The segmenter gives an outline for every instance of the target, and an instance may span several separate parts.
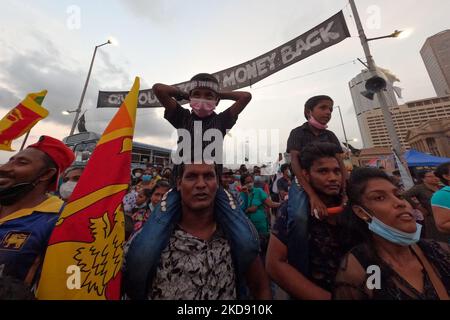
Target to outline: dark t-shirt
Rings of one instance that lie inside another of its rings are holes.
[[[321,130],[320,135],[315,135],[312,131],[308,122],[292,130],[288,139],[287,146],[287,152],[289,153],[294,150],[301,152],[304,147],[312,143],[323,142],[327,142],[335,144],[339,147],[340,153],[343,153],[343,151],[339,141],[335,134],[331,131],[327,130]]]
[[[278,179],[277,184],[278,191],[283,191],[288,192],[289,190],[289,182],[287,178],[281,177],[282,178]]]
[[[432,190],[427,188],[425,184],[420,184],[414,186],[410,189],[404,193],[404,195],[411,204],[415,207],[413,202],[412,202],[410,198],[415,197],[417,198],[421,205],[423,207],[427,210],[429,215],[433,214],[432,213],[431,202],[431,198],[433,195],[435,191]]]
[[[168,108],[165,111],[164,118],[170,122],[175,129],[185,129],[190,133],[191,139],[191,151],[193,156],[194,152],[194,139],[202,139],[202,151],[209,145],[214,142],[215,138],[204,137],[205,132],[210,129],[215,129],[219,130],[223,139],[228,129],[231,129],[235,124],[238,118],[232,116],[230,108],[218,114],[216,112],[205,118],[200,118],[195,114],[177,104],[177,108],[171,112]],[[183,141],[180,136],[180,133],[177,134],[179,135],[178,144]],[[223,144],[221,144],[221,150],[223,150]],[[196,129],[195,122],[198,123]],[[180,144],[177,149],[180,150]],[[201,133],[200,128],[199,124],[201,124]],[[215,155],[214,151],[211,155]],[[208,140],[210,141],[203,141]]]
[[[342,233],[342,227],[338,225],[333,225],[325,221],[321,221],[311,217],[308,221],[308,234],[309,260],[310,280],[323,289],[331,292],[333,289],[335,277],[338,271],[341,260],[350,249],[350,248],[342,244],[340,240]],[[288,227],[287,206],[282,206],[278,211],[275,223],[272,232],[284,245],[288,246]]]
[[[379,300],[438,300],[439,298],[427,272],[423,268],[423,288],[421,293],[410,284],[387,263],[374,255],[374,246],[363,243],[353,248],[345,257],[342,263],[335,285],[336,288],[335,295],[338,299],[353,299],[364,300],[368,299]],[[431,240],[419,240],[418,245],[428,261],[433,267],[448,294],[450,294],[450,258],[448,245]],[[373,290],[369,290],[367,286],[370,274],[366,274],[361,270],[368,270],[369,267],[374,265],[380,267],[380,288]],[[348,258],[350,254],[354,256],[362,268],[358,272],[353,265],[348,264]]]

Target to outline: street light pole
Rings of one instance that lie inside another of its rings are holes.
[[[347,144],[348,144],[348,141],[346,133],[344,124],[342,115],[341,111],[340,106],[336,106],[336,108],[338,108],[340,116],[340,118],[343,130],[344,138]]]
[[[100,45],[97,45],[94,50],[93,56],[91,62],[87,77],[82,93],[78,107],[76,110],[76,113],[72,126],[69,136],[73,135],[74,132],[80,115],[82,106],[86,92],[90,78],[96,54],[98,48],[111,43],[110,39],[107,42]]]
[[[339,111],[340,118],[342,126],[344,137],[346,144],[346,148],[349,149],[349,139],[348,141],[347,137],[344,124],[342,115],[340,106],[336,106],[336,107]],[[351,163],[351,151],[347,154],[349,154],[349,157]]]
[[[399,36],[403,31],[402,31],[397,30],[392,33],[392,34],[384,36],[377,37],[373,38],[368,38],[367,41],[371,41],[383,39],[390,38],[395,38]]]
[[[401,161],[404,165],[405,163],[403,158],[402,147],[394,125],[387,101],[383,91],[376,92],[378,98],[383,115],[387,130],[395,153],[400,156]],[[369,39],[366,37],[356,5],[354,0],[349,0],[358,31],[361,42],[366,58],[369,69],[369,71],[376,72],[376,65],[370,50],[368,42],[378,38]],[[398,30],[392,35],[388,37],[396,37],[393,35],[398,35]]]

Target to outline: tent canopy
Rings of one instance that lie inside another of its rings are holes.
[[[438,157],[419,152],[419,151],[412,149],[405,153],[405,159],[408,164],[408,166],[412,167],[421,166],[437,166],[443,163],[450,162],[450,158],[448,158]]]

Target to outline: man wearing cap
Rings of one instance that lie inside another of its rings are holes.
[[[219,83],[215,77],[206,73],[202,73],[193,77],[189,85],[190,90],[189,93],[182,92],[179,88],[162,84],[154,84],[153,91],[156,96],[165,109],[164,117],[178,130],[178,134],[180,138],[178,142],[179,148],[177,153],[182,157],[186,157],[183,162],[189,162],[191,159],[184,151],[187,147],[191,149],[191,155],[194,155],[194,140],[200,140],[196,143],[202,146],[201,152],[214,141],[212,137],[205,137],[206,130],[215,129],[221,132],[222,141],[215,142],[218,150],[212,150],[211,155],[213,157],[217,155],[218,159],[214,159],[216,163],[222,163],[221,157],[223,146],[222,142],[227,130],[231,129],[237,121],[238,116],[251,100],[251,94],[247,92],[219,92]],[[218,114],[213,112],[221,99],[236,101],[233,105],[224,111]],[[191,138],[190,145],[186,145],[186,141],[182,140],[183,146],[180,147],[182,133],[181,128],[188,132]],[[189,100],[192,112],[180,106],[177,100],[184,100]],[[196,159],[202,158],[201,155],[195,154]],[[179,152],[182,148],[184,152]]]
[[[221,180],[221,184],[224,189],[230,192],[233,196],[235,200],[239,200],[239,192],[238,192],[234,183],[234,174],[232,170],[228,168],[223,168],[222,173]]]
[[[47,192],[56,190],[59,175],[76,160],[73,152],[60,141],[48,136],[42,136],[38,142],[19,152],[10,158],[8,162],[0,167],[0,276],[9,276],[20,280],[29,286],[35,282],[36,275],[44,256],[48,241],[63,203],[58,197],[48,195]]]

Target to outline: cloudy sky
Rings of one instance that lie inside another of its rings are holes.
[[[309,96],[323,93],[332,96],[342,108],[348,138],[361,140],[347,82],[363,69],[362,64],[351,62],[363,54],[347,0],[263,0],[236,0],[222,1],[200,0],[116,0],[110,1],[0,0],[2,5],[0,13],[0,116],[4,115],[28,93],[45,89],[49,91],[44,105],[50,112],[49,117],[37,124],[31,133],[29,142],[33,142],[42,134],[48,134],[61,139],[69,133],[73,117],[60,114],[64,110],[73,110],[77,107],[95,45],[103,43],[111,36],[118,40],[119,46],[106,46],[99,49],[83,108],[87,113],[87,129],[101,133],[114,113],[114,109],[96,109],[97,94],[99,90],[129,90],[135,75],[141,76],[141,89],[150,88],[154,82],[175,83],[186,81],[199,72],[216,72],[249,60],[294,38],[322,22],[339,11],[343,10],[352,36],[339,44],[287,68],[244,90],[252,92],[253,100],[237,121],[236,129],[279,129],[280,149],[284,150],[290,130],[303,123],[303,104]],[[400,78],[404,96],[403,102],[436,96],[419,53],[426,38],[449,27],[448,20],[449,0],[402,0],[394,1],[358,0],[357,4],[368,38],[388,34],[397,29],[414,29],[413,35],[404,39],[389,39],[371,42],[372,52],[378,65],[390,70]],[[172,128],[163,118],[163,109],[139,109],[135,140],[167,147],[171,141]],[[342,127],[336,111],[329,127],[343,140]],[[0,151],[0,164],[12,154]],[[231,104],[222,101],[217,111],[221,111]],[[22,137],[13,144],[16,149],[20,148]],[[362,147],[358,141],[355,146]]]

